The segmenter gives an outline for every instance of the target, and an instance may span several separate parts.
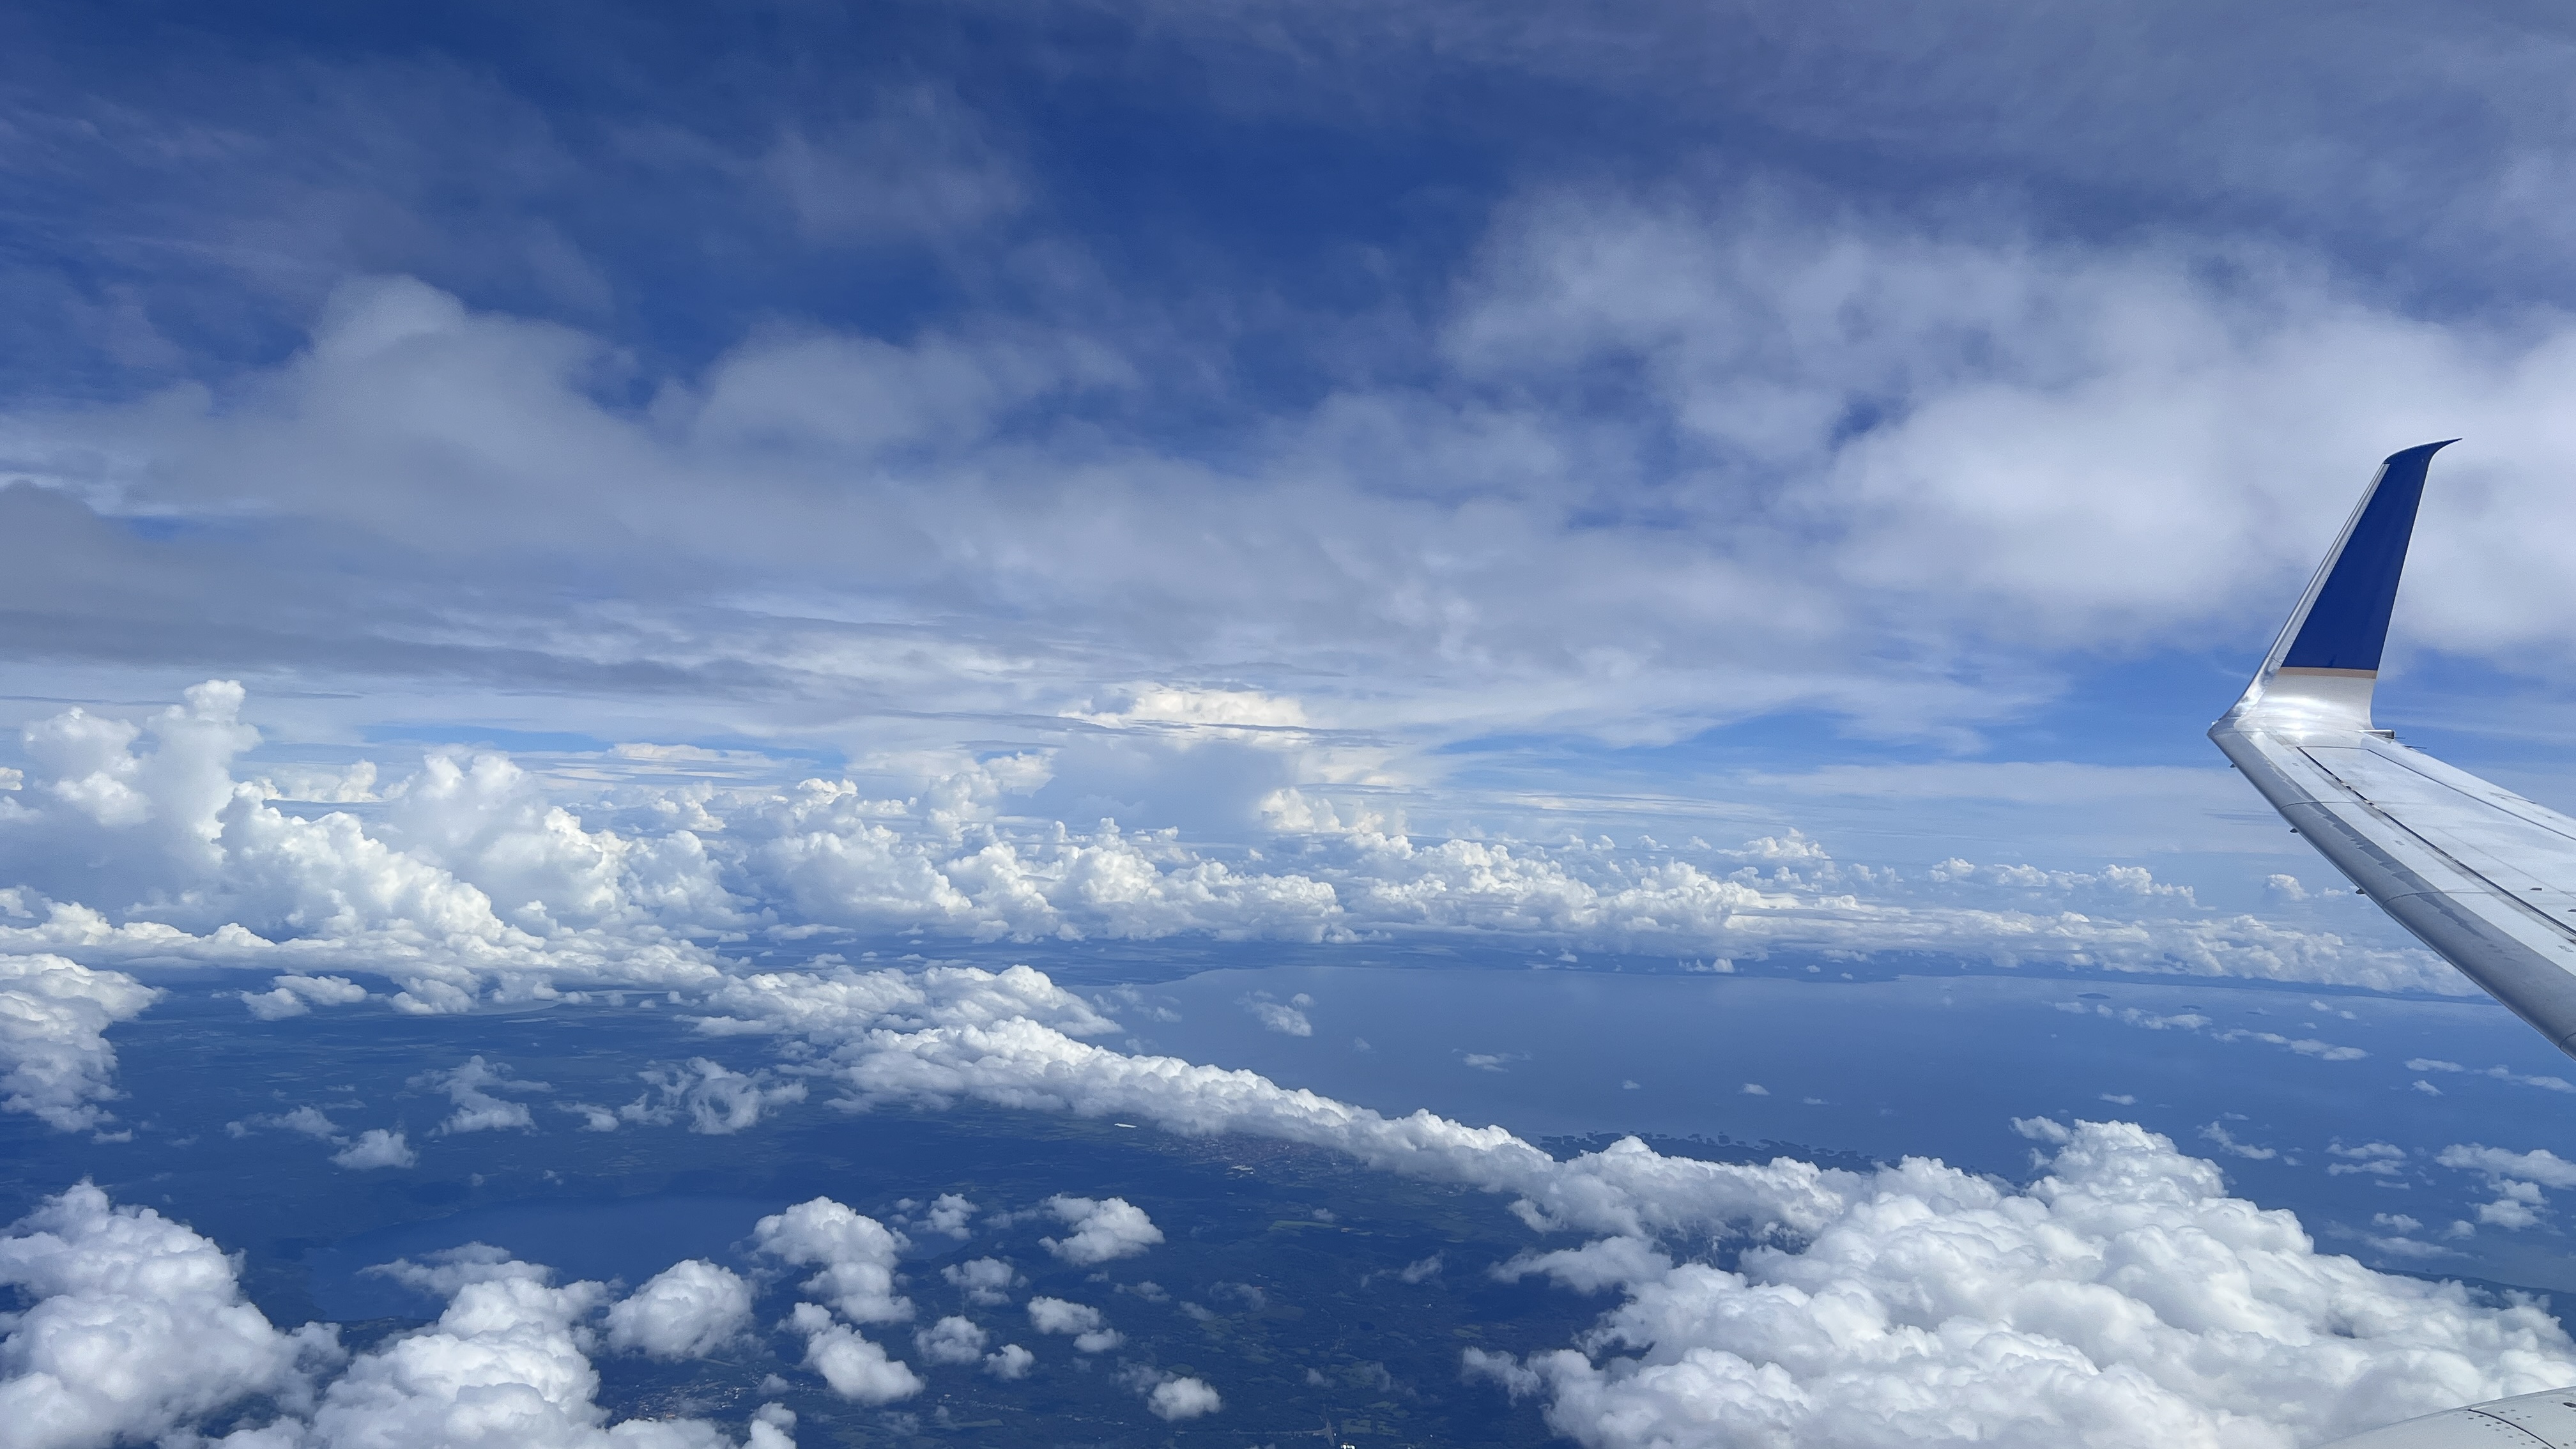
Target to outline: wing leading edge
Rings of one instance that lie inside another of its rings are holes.
[[[2401,451],[2385,460],[2243,696],[2209,735],[2294,829],[2400,924],[2570,1055],[2576,1057],[2576,821],[2403,745],[2371,723],[2372,693],[2416,512],[2435,443]]]

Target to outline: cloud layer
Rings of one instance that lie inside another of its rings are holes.
[[[2468,1401],[2534,1390],[2576,1378],[2576,1345],[2539,1306],[2479,1301],[2458,1286],[2382,1274],[2320,1249],[2294,1216],[2229,1196],[2218,1168],[2131,1124],[2028,1120],[2037,1176],[2021,1188],[1917,1158],[1871,1171],[1830,1170],[1792,1158],[1736,1165],[1661,1155],[1633,1139],[1561,1160],[1509,1134],[1419,1112],[1397,1119],[1241,1072],[1118,1052],[1079,1041],[1113,1025],[1035,971],[926,970],[739,980],[710,1033],[785,1036],[855,1103],[983,1104],[1144,1120],[1184,1134],[1243,1133],[1324,1147],[1369,1166],[1482,1189],[1541,1239],[1491,1272],[1615,1298],[1577,1340],[1469,1350],[1461,1365],[1508,1395],[1539,1395],[1559,1432],[1602,1446],[1772,1437],[1879,1443],[2303,1444]],[[7,1343],[8,1393],[55,1403],[69,1444],[168,1428],[254,1394],[270,1394],[317,1444],[455,1433],[459,1414],[503,1412],[522,1443],[606,1443],[583,1334],[603,1320],[609,1347],[674,1357],[722,1349],[747,1327],[746,1280],[710,1262],[676,1264],[622,1301],[478,1245],[384,1271],[450,1302],[438,1324],[339,1365],[327,1329],[282,1334],[241,1303],[228,1260],[186,1229],[79,1187],[16,1228],[0,1256],[37,1304]],[[862,1329],[918,1318],[897,1277],[911,1244],[886,1224],[819,1197],[757,1222],[752,1247],[808,1275],[786,1324],[804,1368],[852,1402],[893,1405],[924,1391],[926,1370],[1027,1374],[1036,1358],[963,1313],[915,1329],[908,1364]],[[1143,1210],[1121,1200],[1056,1197],[1032,1211],[1072,1228],[1053,1248],[1067,1259],[1142,1247],[1158,1236]],[[2538,1186],[2576,1182],[2576,1170],[2545,1154],[2463,1144],[2438,1160],[2493,1179],[2501,1201],[2542,1208]],[[1117,1353],[1128,1339],[1096,1305],[1041,1293],[1023,1305],[1028,1329],[1085,1355]],[[1219,1385],[1129,1364],[1143,1412],[1175,1420],[1223,1410]],[[1003,1307],[1020,1283],[1008,1263],[978,1258],[943,1274],[975,1307]],[[648,1431],[675,1445],[725,1443],[714,1427],[677,1420]],[[127,1317],[138,1323],[97,1349],[67,1325]],[[107,1361],[161,1334],[185,1346]],[[80,1397],[120,1372],[135,1376],[111,1398]],[[2366,1146],[2334,1155],[2367,1164],[2388,1154]]]
[[[1138,738],[1179,722],[1152,707],[1175,690],[1285,700],[1207,751],[1286,785],[1298,771],[1262,743],[1302,732],[1433,779],[1444,743],[1517,732],[1656,742],[1783,709],[1821,710],[1898,734],[1984,724],[2040,708],[2069,668],[2102,658],[2260,638],[2380,453],[2423,436],[2470,434],[2416,561],[2408,640],[2527,668],[2567,638],[2556,476],[2576,450],[2545,404],[2565,389],[2575,334],[2554,314],[2432,321],[2372,297],[2315,257],[2260,240],[2044,240],[2007,221],[1944,224],[1821,204],[1794,188],[1743,182],[1712,188],[1538,186],[1496,199],[1435,309],[1389,337],[1406,367],[1337,370],[1299,399],[1257,399],[1244,442],[1220,455],[1146,425],[1204,364],[1118,323],[955,318],[900,341],[820,326],[746,337],[696,370],[637,381],[649,408],[605,401],[588,380],[616,360],[608,338],[484,308],[405,276],[345,281],[295,355],[215,397],[189,388],[116,406],[0,413],[12,473],[0,505],[37,560],[6,619],[76,612],[94,621],[83,641],[23,633],[17,648],[258,672],[314,663],[399,676],[457,668],[486,684],[691,698],[694,717],[748,687],[790,719],[863,714],[929,748],[1001,736],[1076,745],[1107,792],[1139,784]],[[376,582],[355,607],[270,561],[321,545],[368,556]],[[124,519],[274,519],[253,531],[191,527],[138,539]],[[570,557],[612,576],[600,603],[551,586]],[[508,508],[508,530],[464,525],[460,497]],[[593,553],[602,508],[618,521],[615,556]]]

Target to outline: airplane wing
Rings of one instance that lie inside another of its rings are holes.
[[[2210,730],[2211,737],[2296,832],[2401,925],[2571,1056],[2576,1056],[2576,821],[2396,741],[2392,732],[2372,727],[2371,696],[2430,459],[2446,442],[2402,450],[2385,460],[2240,701]]]
[[[2293,828],[2396,921],[2570,1055],[2576,1057],[2576,821],[2396,741],[2371,721],[2371,696],[2430,459],[2446,442],[2399,451],[2385,460],[2243,695],[2209,735]],[[2330,1449],[2576,1449],[2576,1386],[2446,1411],[2351,1436]]]
[[[2339,1440],[2323,1449],[2563,1449],[2576,1444],[2576,1389],[2559,1389],[2454,1409],[2368,1431]]]

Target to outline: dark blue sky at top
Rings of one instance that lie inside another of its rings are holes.
[[[350,272],[408,271],[483,306],[601,327],[634,352],[639,377],[694,366],[778,316],[896,336],[964,310],[1058,316],[1112,308],[1134,327],[1168,329],[1173,368],[1153,397],[1158,430],[1308,394],[1364,351],[1368,370],[1407,371],[1409,333],[1507,190],[1542,179],[1712,186],[1750,174],[1864,208],[2098,239],[2159,230],[2270,235],[2321,248],[2365,288],[2445,310],[2564,298],[2547,240],[2453,213],[2564,102],[2535,93],[2536,62],[2566,45],[2564,18],[2541,6],[2337,7],[2331,27],[2312,8],[1979,6],[1930,18],[1900,6],[1370,10],[875,5],[855,6],[22,6],[8,23],[11,190],[7,292],[36,345],[14,349],[10,393],[105,395],[284,355],[331,284]],[[799,245],[796,217],[744,175],[784,132],[862,124],[923,94],[958,108],[978,149],[1025,189],[1016,220],[966,244],[899,232]],[[128,298],[179,351],[119,358],[94,316]],[[2525,61],[2473,79],[2442,56]]]

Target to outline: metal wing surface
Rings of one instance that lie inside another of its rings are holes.
[[[2372,693],[2417,508],[2436,443],[2398,452],[2384,462],[2243,697],[2211,730],[2211,737],[2298,833],[2394,919],[2570,1055],[2576,1057],[2576,821],[2403,744],[2371,722]]]

